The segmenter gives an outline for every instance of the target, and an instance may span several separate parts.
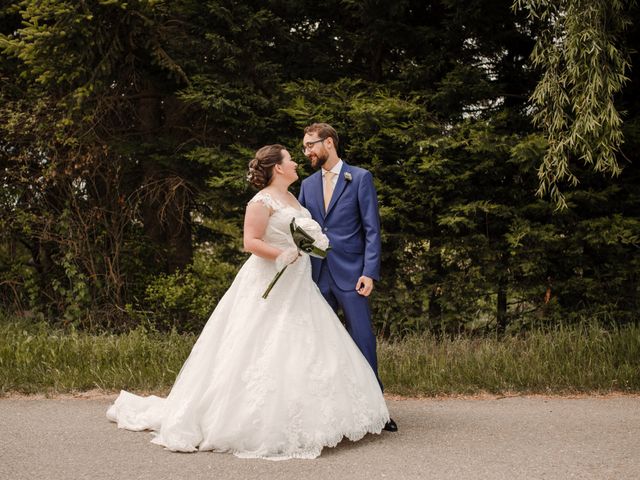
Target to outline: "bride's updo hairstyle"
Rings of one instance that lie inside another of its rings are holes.
[[[261,189],[267,186],[270,182],[273,175],[273,169],[276,164],[282,163],[283,159],[282,151],[286,148],[279,144],[265,146],[259,149],[256,153],[254,158],[250,161],[248,166],[249,170],[247,175],[247,179],[256,189]]]

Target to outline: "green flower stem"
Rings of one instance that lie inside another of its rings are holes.
[[[265,299],[269,296],[268,295],[272,289],[275,284],[279,279],[282,275],[285,270],[287,269],[288,265],[287,265],[279,271],[270,283],[268,287],[264,293],[263,292],[262,298]]]

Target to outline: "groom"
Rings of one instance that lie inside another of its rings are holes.
[[[334,310],[342,309],[348,332],[371,366],[382,388],[377,369],[376,339],[371,326],[371,313],[368,297],[374,288],[374,280],[379,280],[381,247],[380,226],[377,197],[371,173],[366,170],[346,164],[337,156],[338,136],[336,130],[326,123],[315,123],[304,128],[303,152],[317,171],[301,183],[299,202],[309,210],[314,220],[318,222],[329,239],[332,249],[326,259],[311,258],[313,278],[325,298]],[[391,420],[383,427],[388,431],[398,431],[395,422]]]

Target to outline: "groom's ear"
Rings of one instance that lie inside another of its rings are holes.
[[[334,139],[332,137],[328,137],[325,139],[325,143],[331,146],[331,148],[335,150],[335,148]]]

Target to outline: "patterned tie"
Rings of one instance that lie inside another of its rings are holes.
[[[334,185],[333,178],[338,174],[327,170],[324,174],[324,201],[325,211],[327,211],[334,189]]]

